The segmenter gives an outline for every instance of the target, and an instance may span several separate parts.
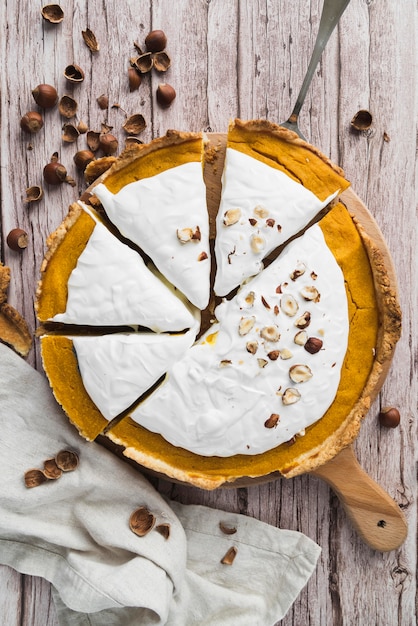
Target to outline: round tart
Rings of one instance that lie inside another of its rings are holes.
[[[40,332],[43,364],[56,398],[84,437],[106,439],[143,467],[178,481],[209,489],[232,483],[237,485],[281,475],[289,477],[317,468],[352,442],[385,377],[400,331],[400,313],[393,270],[381,233],[339,169],[322,154],[288,130],[264,121],[234,121],[226,135],[169,132],[165,137],[128,149],[71,210],[63,223],[49,239],[37,294],[36,310],[43,327]]]

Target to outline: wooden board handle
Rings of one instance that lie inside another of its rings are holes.
[[[400,547],[405,540],[408,528],[406,520],[398,505],[382,488],[369,477],[359,464],[354,454],[352,447],[348,446],[331,460],[311,473],[321,478],[331,486],[338,496],[354,527],[361,537],[371,548],[381,551],[389,551]]]

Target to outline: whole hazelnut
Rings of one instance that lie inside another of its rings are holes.
[[[7,244],[12,250],[17,251],[21,251],[27,247],[28,243],[28,235],[23,229],[19,228],[14,228],[16,229],[11,230],[7,236],[6,240]]]
[[[93,161],[95,157],[93,152],[89,150],[81,150],[76,153],[73,158],[74,162],[78,170],[84,171],[88,164]]]
[[[66,181],[67,175],[67,171],[64,165],[63,165],[57,161],[53,160],[44,167],[43,174],[44,179],[48,184],[53,185],[58,185]]]
[[[40,84],[33,89],[32,92],[33,97],[36,103],[39,106],[44,109],[48,109],[53,108],[56,104],[58,100],[58,94],[56,88],[48,84]]]
[[[20,122],[20,126],[23,131],[27,133],[37,133],[43,126],[43,119],[40,113],[36,111],[30,111],[21,118]]]
[[[129,88],[130,92],[132,92],[138,89],[142,81],[142,79],[141,75],[137,72],[135,68],[131,67],[128,70],[128,76]]]
[[[382,426],[389,428],[395,428],[399,425],[400,421],[400,413],[398,409],[394,407],[385,407],[380,410],[379,416],[379,421]]]
[[[118,148],[118,141],[115,136],[110,133],[105,133],[100,135],[99,142],[99,146],[105,155],[112,155],[116,153]]]
[[[150,52],[159,52],[163,50],[166,46],[167,42],[167,38],[165,34],[162,30],[152,30],[147,36],[145,40],[146,49]]]
[[[176,96],[176,91],[172,86],[167,83],[162,83],[158,85],[156,96],[158,104],[163,108],[167,108],[171,105],[174,100]]]

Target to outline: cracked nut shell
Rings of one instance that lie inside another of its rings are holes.
[[[129,526],[132,531],[137,535],[143,537],[151,531],[155,524],[156,519],[154,515],[145,507],[140,507],[131,514],[129,521]]]
[[[36,468],[32,469],[26,471],[24,475],[25,486],[28,488],[33,488],[39,486],[47,481],[47,478],[41,470]]]
[[[75,64],[70,64],[65,68],[64,73],[65,78],[70,82],[75,83],[81,83],[84,79],[84,72],[81,67]]]
[[[74,471],[77,467],[79,463],[79,459],[77,454],[73,451],[69,450],[60,450],[55,457],[56,465],[64,472]]]
[[[55,4],[49,4],[51,5],[46,5],[42,8],[41,13],[43,18],[47,21],[53,24],[57,24],[63,21],[64,17],[64,13],[62,9],[59,5]]]
[[[355,129],[359,131],[369,130],[373,120],[372,115],[369,111],[365,110],[359,110],[354,116],[351,121],[351,126]]]

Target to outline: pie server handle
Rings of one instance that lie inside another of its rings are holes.
[[[332,459],[311,473],[326,481],[336,493],[354,527],[364,542],[373,549],[381,551],[389,551],[399,548],[405,540],[408,532],[407,522],[403,513],[395,501],[375,482],[368,475],[359,464],[351,446],[347,446]]]

